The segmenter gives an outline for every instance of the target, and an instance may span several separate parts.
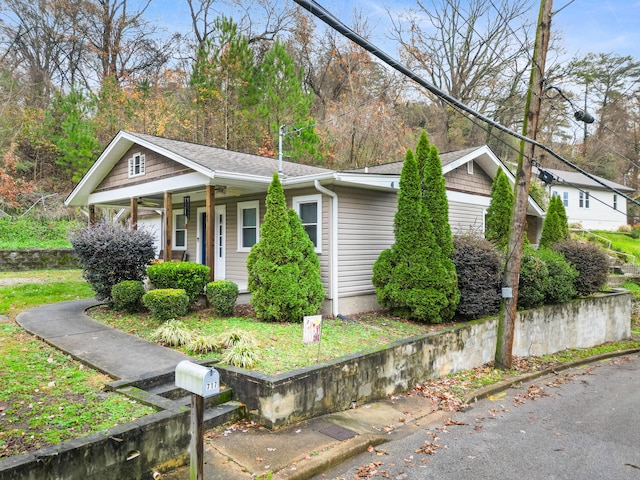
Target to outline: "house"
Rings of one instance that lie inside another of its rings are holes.
[[[539,175],[541,170],[551,175],[546,177],[546,184],[550,195],[558,195],[562,199],[567,215],[569,226],[576,226],[588,230],[617,230],[620,226],[628,224],[627,211],[627,199],[612,190],[616,190],[625,195],[633,194],[634,189],[594,175],[593,177],[605,184],[603,185],[581,173],[576,171],[567,171],[543,168],[534,170],[534,174]]]
[[[236,282],[244,295],[239,301],[247,301],[247,281],[246,260],[252,245],[259,240],[261,222],[265,212],[265,196],[274,172],[279,171],[288,205],[297,211],[320,259],[322,281],[327,294],[322,312],[334,315],[366,311],[377,307],[374,288],[371,282],[373,264],[381,251],[394,243],[393,227],[402,162],[346,171],[337,171],[227,150],[121,130],[66,199],[66,205],[89,206],[90,218],[95,219],[95,207],[105,207],[129,212],[131,224],[136,228],[144,210],[161,217],[159,234],[164,259],[172,259],[175,251],[186,253],[189,260],[209,265],[213,279],[227,279]],[[500,167],[514,182],[513,176],[487,146],[441,155],[449,199],[450,221],[454,233],[471,230],[483,231],[492,178]],[[535,202],[529,201],[528,236],[535,243],[541,231],[543,211]]]

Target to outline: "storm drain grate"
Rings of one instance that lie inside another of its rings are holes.
[[[337,440],[342,441],[356,436],[358,434],[351,430],[342,427],[338,425],[331,425],[318,430],[320,432],[333,438]]]

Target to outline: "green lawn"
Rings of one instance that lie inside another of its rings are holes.
[[[617,251],[622,252],[635,257],[635,263],[640,263],[640,239],[635,239],[631,237],[631,234],[621,232],[599,231],[593,231],[597,235],[603,237],[611,241],[611,249]],[[629,258],[627,261],[631,261]]]
[[[82,278],[79,270],[62,271],[12,272],[0,272],[0,363],[0,458],[14,455],[103,430],[153,412],[152,409],[119,394],[102,390],[104,385],[113,379],[94,371],[24,331],[15,322],[15,317],[20,311],[45,304],[93,296],[93,292]],[[15,284],[17,280],[28,282]]]

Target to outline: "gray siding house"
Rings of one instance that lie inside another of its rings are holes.
[[[239,301],[248,301],[246,261],[252,245],[259,240],[261,222],[265,212],[265,196],[274,172],[279,170],[279,161],[275,159],[122,130],[114,138],[67,198],[66,205],[88,206],[92,222],[97,208],[112,209],[127,217],[133,228],[152,224],[163,259],[184,258],[210,266],[212,279],[234,280],[244,294]],[[322,281],[327,294],[322,313],[331,315],[356,313],[378,308],[371,280],[373,264],[381,251],[393,244],[393,226],[402,161],[354,170],[338,171],[283,161],[280,174],[288,205],[298,213],[315,246],[320,260]],[[503,169],[513,182],[513,176],[487,146],[441,154],[450,210],[450,223],[454,233],[483,232],[492,179],[498,169]],[[544,211],[531,199],[528,220],[528,235],[533,244],[538,242]]]

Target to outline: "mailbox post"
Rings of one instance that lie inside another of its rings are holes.
[[[191,435],[190,450],[190,480],[204,480],[203,471],[203,442],[204,428],[203,424],[204,410],[204,398],[220,392],[219,373],[214,369],[183,360],[176,366],[175,381],[176,386],[191,392],[191,422],[190,431]]]

